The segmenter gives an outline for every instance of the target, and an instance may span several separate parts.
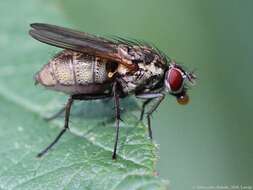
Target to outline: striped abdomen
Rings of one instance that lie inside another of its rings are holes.
[[[80,86],[86,86],[90,84],[102,84],[109,80],[108,75],[108,71],[106,71],[106,65],[103,61],[107,60],[102,60],[94,56],[89,55],[68,50],[64,50],[57,55],[36,74],[35,78],[36,82],[41,84],[52,89],[62,91],[64,92],[69,91],[74,91],[68,93],[74,93],[75,89],[80,88]],[[63,89],[70,87],[70,90]]]
[[[39,72],[36,77],[41,84],[46,86],[50,86],[58,84],[65,85],[83,85],[97,83],[101,83],[105,82],[108,78],[108,74],[106,70],[106,65],[97,58],[96,57],[80,53],[67,50],[65,50],[52,59],[49,63],[42,68]]]

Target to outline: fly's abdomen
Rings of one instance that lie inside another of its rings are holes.
[[[84,84],[97,83],[101,83],[105,82],[108,78],[108,74],[106,70],[106,64],[100,59],[96,57],[88,55],[80,54],[76,53],[78,54],[74,57],[73,62],[74,76],[77,84],[86,85]]]
[[[49,64],[52,69],[54,77],[57,82],[62,85],[75,85],[75,76],[73,67],[72,60],[71,56],[63,56],[65,57],[56,58],[52,60]]]
[[[108,74],[106,70],[106,65],[103,60],[99,59],[94,56],[88,55],[81,53],[66,50],[61,52],[46,65],[42,69],[36,76],[36,81],[45,86],[50,87],[62,85],[63,86],[76,86],[92,84],[102,84],[108,80]]]

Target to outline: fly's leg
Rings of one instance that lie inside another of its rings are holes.
[[[156,97],[157,101],[151,108],[147,113],[147,119],[148,123],[149,135],[150,139],[152,139],[152,135],[151,120],[151,116],[152,114],[157,108],[164,98],[164,94],[163,96],[161,96],[157,98]]]
[[[143,119],[143,118],[145,111],[145,107],[153,100],[151,99],[147,99],[147,101],[146,99],[142,105],[142,108],[140,118],[139,120],[142,121]]]
[[[143,116],[145,111],[145,108],[151,101],[156,100],[156,101],[152,106],[147,112],[146,114],[148,125],[149,135],[150,139],[152,139],[152,135],[151,120],[151,116],[154,111],[155,111],[162,101],[164,99],[165,95],[161,93],[151,93],[147,94],[144,94],[136,95],[137,98],[146,99],[147,99],[143,104],[141,116],[141,120]]]
[[[115,121],[116,133],[115,140],[114,149],[112,157],[112,159],[116,159],[117,155],[117,147],[119,135],[119,130],[120,114],[120,108],[119,97],[118,90],[117,88],[118,84],[116,81],[113,86],[113,95],[114,99],[115,113]]]
[[[104,101],[110,101],[110,95],[106,94],[103,95],[94,96],[82,95],[74,95],[73,94],[72,99],[83,100],[88,100],[101,99],[106,99]],[[58,117],[65,111],[66,107],[64,107],[66,106],[62,107],[59,111],[55,113],[51,116],[43,118],[47,121],[50,121]],[[107,99],[104,98],[109,98]]]
[[[64,133],[65,133],[67,129],[69,129],[68,123],[69,125],[69,119],[71,107],[73,103],[73,100],[71,96],[68,100],[68,101],[65,108],[65,116],[64,127],[61,131],[56,137],[53,142],[37,155],[37,157],[41,157],[56,144]]]
[[[43,118],[47,121],[50,121],[58,117],[65,111],[66,107],[64,107],[59,110],[59,111],[48,117]]]

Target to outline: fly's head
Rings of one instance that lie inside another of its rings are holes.
[[[169,67],[165,74],[165,83],[166,91],[167,91],[171,94],[177,98],[177,102],[182,105],[186,105],[189,101],[189,97],[187,94],[188,85],[194,85],[195,83],[196,76],[192,73],[194,72],[188,72],[185,70],[179,65],[172,61],[172,63],[170,63]]]

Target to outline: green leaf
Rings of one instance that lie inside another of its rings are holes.
[[[33,22],[49,22],[67,26],[68,24],[64,18],[59,1],[38,1],[28,0],[24,2],[11,0],[0,2],[0,15],[1,19],[0,40],[1,57],[0,70],[0,142],[1,146],[0,153],[0,189],[34,189],[118,189],[166,189],[168,182],[159,178],[156,173],[155,166],[157,159],[157,148],[147,137],[147,129],[136,117],[133,113],[137,106],[135,102],[130,99],[124,100],[122,107],[127,109],[123,113],[123,121],[120,130],[120,140],[118,150],[118,157],[116,161],[111,159],[115,133],[112,101],[79,102],[75,103],[71,118],[70,129],[50,152],[42,158],[35,158],[36,154],[51,142],[59,132],[62,126],[63,116],[52,122],[43,121],[43,117],[52,114],[63,106],[68,97],[33,85],[33,74],[49,60],[56,48],[44,45],[31,39],[28,35],[29,24]]]

